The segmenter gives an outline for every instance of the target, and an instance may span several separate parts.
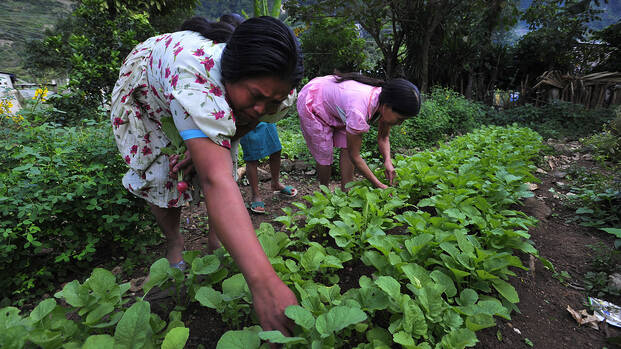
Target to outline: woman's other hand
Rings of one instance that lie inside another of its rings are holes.
[[[284,311],[289,306],[298,304],[296,297],[292,291],[275,274],[267,280],[262,280],[255,285],[249,285],[253,298],[253,303],[255,311],[259,319],[261,326],[264,331],[277,330],[286,336],[291,336],[294,325],[293,321],[285,316]]]
[[[391,186],[394,184],[394,180],[396,176],[396,172],[394,167],[392,164],[392,162],[386,162],[385,165],[385,173],[386,179],[387,179],[390,186]]]
[[[186,151],[183,157],[179,156],[178,154],[174,154],[169,157],[169,174],[171,178],[177,178],[177,173],[181,170],[183,171],[185,180],[189,180],[193,176],[195,172],[194,164],[193,164],[189,150]]]

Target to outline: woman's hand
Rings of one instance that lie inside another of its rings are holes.
[[[396,172],[392,162],[386,162],[385,165],[385,173],[386,179],[387,179],[390,186],[392,186],[395,178],[396,176]]]
[[[260,322],[261,326],[264,331],[277,330],[286,336],[291,336],[294,325],[293,321],[286,317],[284,312],[287,306],[299,304],[293,292],[275,275],[266,280],[262,280],[255,285],[249,285],[253,298],[253,305]]]
[[[181,156],[174,154],[169,157],[169,177],[177,179],[177,174],[181,169],[183,172],[185,180],[189,180],[193,176],[195,172],[194,164],[193,164],[189,150],[186,150],[184,155],[180,161]]]

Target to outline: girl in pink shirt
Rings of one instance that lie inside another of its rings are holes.
[[[363,134],[369,131],[370,124],[378,123],[378,146],[384,161],[386,177],[391,186],[395,176],[395,170],[391,161],[389,137],[391,126],[400,124],[406,119],[418,114],[421,105],[419,89],[406,79],[394,79],[387,81],[373,79],[357,73],[338,74],[315,78],[303,87],[298,96],[297,106],[303,135],[311,153],[317,162],[320,184],[329,185],[334,146],[340,148],[341,188],[345,191],[345,185],[353,180],[354,165],[375,187],[384,189],[388,186],[379,181],[361,157],[360,152]]]

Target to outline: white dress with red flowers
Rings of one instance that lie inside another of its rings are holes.
[[[181,196],[176,189],[176,180],[169,177],[169,157],[161,152],[170,142],[161,129],[160,118],[172,116],[183,139],[207,137],[217,144],[234,150],[232,158],[237,160],[236,147],[230,144],[236,130],[235,121],[231,108],[226,101],[220,70],[220,60],[225,44],[218,44],[192,31],[181,31],[153,37],[135,47],[124,62],[111,97],[111,118],[115,138],[119,151],[130,169],[123,178],[123,184],[130,192],[160,207],[179,207],[192,200],[190,193],[186,191]],[[273,122],[285,113],[281,111],[277,117],[268,116],[263,120]],[[292,105],[292,100],[287,100],[282,106]]]

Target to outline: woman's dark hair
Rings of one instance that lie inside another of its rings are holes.
[[[345,73],[335,72],[334,75],[337,83],[349,80],[353,80],[365,84],[373,86],[382,87],[382,91],[380,93],[378,103],[387,105],[396,112],[408,118],[416,115],[420,112],[421,101],[419,89],[412,83],[405,79],[397,78],[385,81],[368,77],[358,73]]]
[[[266,76],[275,76],[289,82],[295,87],[303,77],[303,66],[300,45],[292,30],[281,21],[275,18],[267,16],[262,16],[248,19],[240,24],[234,32],[227,44],[222,54],[221,70],[223,79],[229,82],[234,82],[247,78]]]
[[[241,15],[234,13],[230,13],[232,14],[225,14],[220,17],[219,21],[228,23],[236,27],[240,24],[245,20]]]
[[[236,14],[228,14],[221,17],[219,22],[210,22],[201,17],[194,17],[183,23],[181,30],[189,30],[197,32],[206,38],[219,42],[226,42],[227,44],[222,54],[221,69],[223,81],[234,82],[244,79],[267,76],[275,76],[289,82],[295,87],[303,77],[303,65],[300,45],[292,30],[281,21],[275,18],[267,16],[252,18],[244,21],[242,17]]]
[[[185,21],[181,26],[180,30],[187,30],[197,32],[206,38],[219,43],[227,42],[230,38],[235,29],[235,25],[226,21],[214,22],[209,21],[203,17],[196,16]]]

